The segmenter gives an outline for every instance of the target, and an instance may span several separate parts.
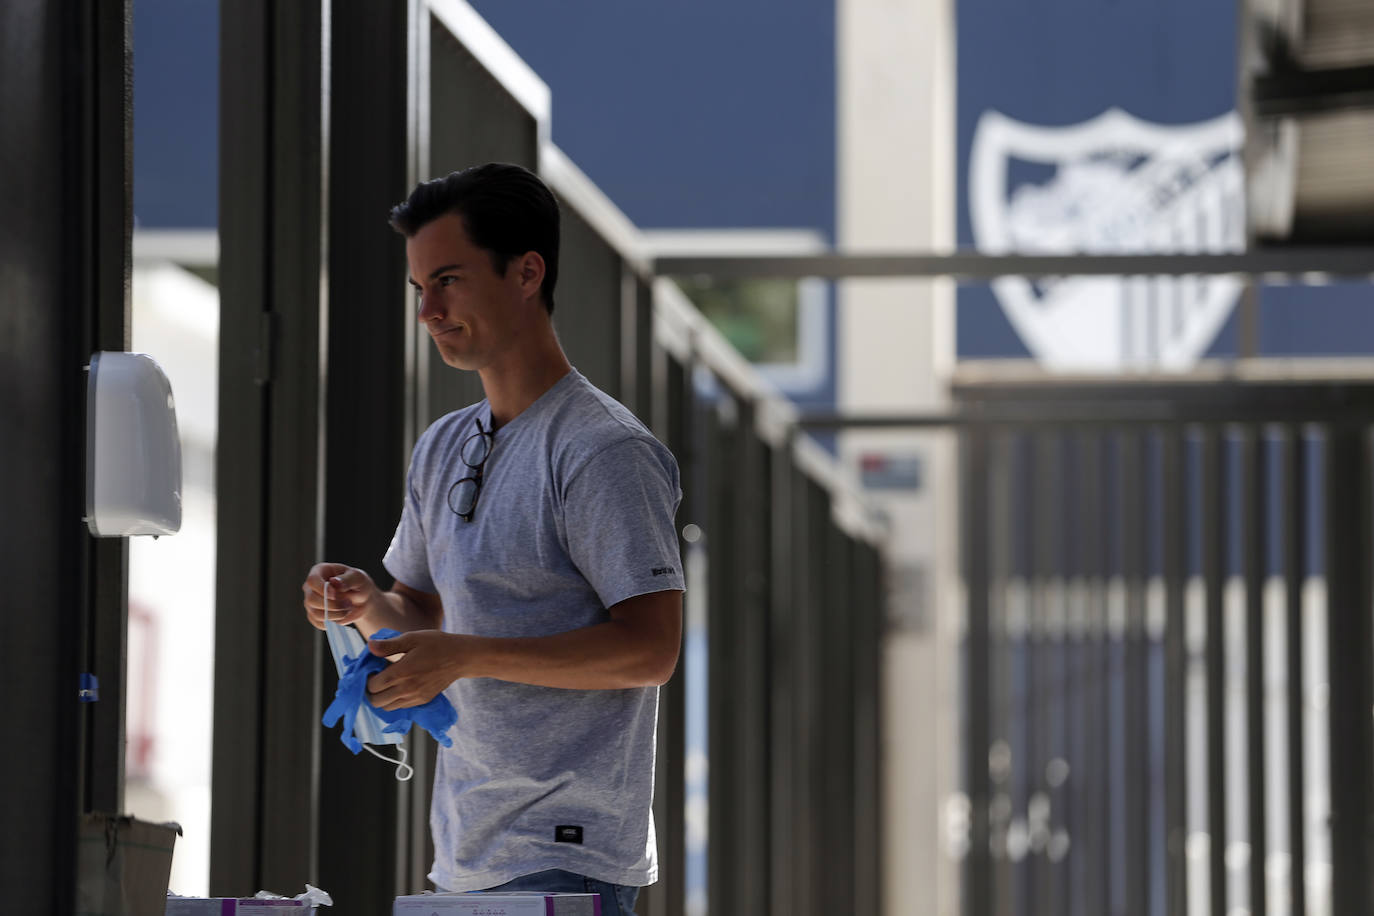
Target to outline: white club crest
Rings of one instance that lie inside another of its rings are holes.
[[[1242,251],[1245,243],[1244,179],[1240,156],[1244,128],[1236,112],[1192,125],[1165,126],[1144,122],[1117,108],[1091,120],[1067,127],[1041,127],[1018,122],[991,110],[982,115],[974,133],[969,166],[970,212],[975,243],[980,251],[996,254],[1220,253]],[[1075,371],[1186,370],[1204,353],[1234,307],[1242,285],[1236,277],[1101,277],[999,278],[991,284],[1005,312],[1033,354],[1051,369]],[[1012,187],[1014,160],[1035,179]]]

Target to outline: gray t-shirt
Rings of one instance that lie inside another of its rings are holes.
[[[605,622],[611,605],[638,595],[684,588],[674,517],[682,495],[675,458],[629,411],[573,370],[496,433],[471,522],[461,520],[447,502],[452,484],[471,473],[459,456],[464,442],[482,426],[491,429],[487,401],[447,414],[425,431],[414,448],[402,517],[383,564],[400,583],[441,596],[445,631],[503,637],[543,636]],[[459,891],[487,888],[542,869],[566,869],[612,883],[643,886],[657,878],[656,848],[651,813],[658,690],[654,687],[591,691],[560,689],[479,678],[458,680],[445,691],[458,713],[451,749],[440,748],[430,817],[437,858],[429,878],[442,888]]]

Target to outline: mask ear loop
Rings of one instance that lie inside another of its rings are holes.
[[[363,744],[364,748],[377,758],[392,764],[396,765],[396,779],[403,782],[411,779],[414,774],[414,768],[407,763],[408,755],[407,749],[403,746],[398,745],[399,759],[390,757],[380,753],[368,744]],[[324,596],[324,606],[326,621],[330,616],[329,599],[329,584],[326,580]]]
[[[406,762],[408,755],[407,749],[403,746],[398,745],[399,759],[393,758],[380,753],[370,745],[364,744],[364,748],[379,759],[396,765],[396,781],[408,781],[414,776],[414,768]]]

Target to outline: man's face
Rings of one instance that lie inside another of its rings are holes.
[[[529,259],[538,255],[511,258],[503,275],[495,271],[490,253],[472,244],[458,214],[445,214],[422,227],[406,244],[411,283],[420,295],[419,321],[425,326],[445,362],[459,369],[480,370],[493,364],[519,344],[529,331],[529,323],[543,308],[537,296],[530,297]]]

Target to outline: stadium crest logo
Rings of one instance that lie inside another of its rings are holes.
[[[974,132],[969,167],[970,216],[978,250],[998,254],[1218,253],[1243,250],[1245,238],[1242,121],[1235,113],[1191,125],[1160,125],[1142,121],[1117,108],[1067,128],[1023,124],[991,110],[983,114]],[[1242,286],[1236,277],[1115,277],[999,278],[992,283],[999,302],[1032,353],[1049,368],[1070,371],[1186,370],[1205,352],[1234,307]]]

